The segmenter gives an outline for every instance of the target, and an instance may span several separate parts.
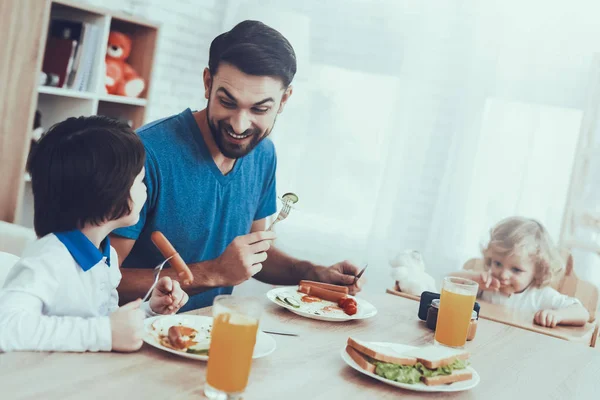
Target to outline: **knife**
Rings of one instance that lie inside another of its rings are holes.
[[[365,265],[365,266],[355,277],[354,283],[356,283],[360,278],[363,274],[367,268],[368,266],[368,264]]]
[[[290,336],[300,336],[297,334],[293,333],[276,331],[266,330],[261,330],[265,333],[273,334],[277,335]]]

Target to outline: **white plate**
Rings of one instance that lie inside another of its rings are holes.
[[[179,324],[196,329],[198,333],[196,337],[200,347],[208,348],[210,341],[210,330],[212,329],[213,317],[190,315],[169,315],[167,316],[158,316],[145,319],[145,335],[143,339],[145,342],[159,349],[187,358],[204,361],[208,360],[208,355],[203,355],[193,354],[169,348],[162,345],[158,338],[159,333],[166,334],[170,326]],[[272,353],[276,348],[276,342],[272,337],[259,330],[257,334],[257,338],[253,354],[253,358],[259,358],[264,357]]]
[[[324,321],[339,322],[351,320],[364,319],[372,317],[377,314],[377,309],[367,301],[357,297],[349,296],[357,301],[357,313],[351,316],[346,314],[338,308],[336,303],[323,300],[321,302],[311,303],[302,302],[301,299],[305,294],[297,292],[298,286],[291,287],[282,287],[273,289],[268,292],[267,296],[272,302],[297,314],[305,317]],[[284,297],[292,297],[300,304],[300,308],[296,308],[277,299],[277,296]],[[332,306],[337,308],[323,311],[323,307]]]
[[[466,368],[472,373],[472,377],[470,380],[452,383],[453,384],[444,385],[428,386],[421,382],[413,384],[402,383],[390,380],[365,370],[358,365],[350,356],[346,351],[344,346],[341,352],[341,357],[349,366],[365,375],[369,376],[380,381],[393,386],[409,390],[423,392],[454,392],[468,390],[474,388],[480,382],[480,378],[477,372],[470,366]],[[404,352],[415,348],[417,347],[407,345],[382,342],[374,342],[373,344],[392,348],[398,352]]]

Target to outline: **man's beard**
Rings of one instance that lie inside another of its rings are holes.
[[[243,157],[250,153],[260,142],[270,134],[274,126],[275,122],[274,120],[272,128],[262,132],[258,129],[249,129],[241,133],[235,132],[230,125],[221,120],[222,121],[213,122],[208,111],[210,104],[207,105],[207,118],[209,127],[214,140],[221,153],[226,157],[231,159],[235,159]],[[229,136],[228,131],[238,135],[250,135],[250,141],[246,144],[236,144],[227,140],[226,136]]]

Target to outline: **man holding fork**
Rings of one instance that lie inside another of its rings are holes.
[[[122,279],[119,291],[124,302],[141,296],[153,282],[153,272],[149,268],[161,262],[161,256],[149,238],[153,231],[161,231],[171,241],[195,276],[194,284],[185,288],[191,299],[182,311],[209,306],[216,295],[231,293],[234,286],[254,277],[266,283],[288,285],[296,284],[301,280],[311,280],[348,286],[351,294],[359,292],[362,281],[355,278],[360,268],[347,261],[325,267],[291,257],[272,245],[276,233],[266,230],[266,220],[276,212],[276,156],[273,144],[267,137],[274,127],[277,115],[282,112],[292,93],[291,83],[296,71],[296,58],[291,44],[277,31],[257,21],[245,21],[214,39],[210,46],[209,65],[204,71],[204,91],[208,104],[204,110],[193,112],[188,109],[179,114],[148,124],[138,131],[147,152],[145,183],[148,189],[148,199],[135,226],[115,230],[110,240],[122,261]],[[176,273],[167,268],[162,272],[176,279]]]

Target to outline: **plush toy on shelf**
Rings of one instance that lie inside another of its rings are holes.
[[[398,253],[394,258],[389,261],[392,268],[391,275],[396,281],[396,290],[413,295],[420,296],[425,291],[436,292],[435,280],[430,275],[426,273],[424,263],[421,255],[418,251],[412,250],[408,250]]]
[[[131,51],[132,41],[130,37],[123,33],[116,31],[110,31],[107,50],[105,59],[106,65],[105,87],[108,94],[118,95],[132,97],[139,97],[145,88],[145,82],[134,69],[124,61],[129,57]]]

